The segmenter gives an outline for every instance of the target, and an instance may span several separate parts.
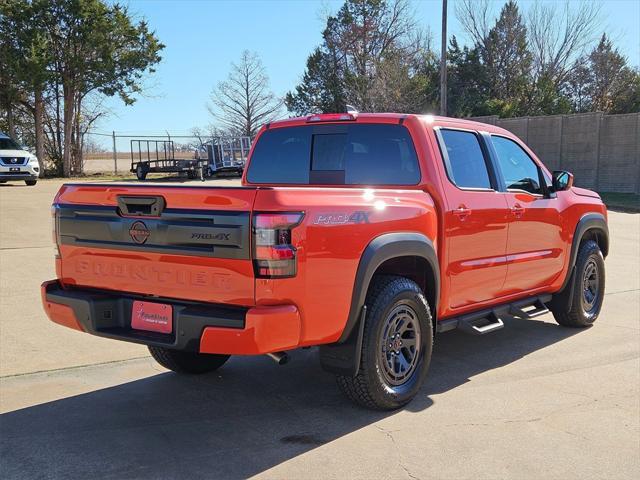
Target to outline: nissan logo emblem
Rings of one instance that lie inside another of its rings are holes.
[[[129,233],[133,241],[138,244],[144,244],[150,236],[150,232],[147,226],[141,221],[136,221],[130,226]]]

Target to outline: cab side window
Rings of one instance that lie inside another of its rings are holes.
[[[497,154],[498,165],[502,173],[506,186],[508,190],[518,190],[525,191],[532,194],[543,194],[543,189],[540,183],[540,174],[538,166],[520,146],[514,141],[504,137],[496,136],[492,136],[493,145]]]
[[[472,132],[457,130],[442,129],[440,133],[443,145],[441,145],[443,152],[447,174],[452,182],[459,188],[482,189],[491,189],[492,187],[484,155],[479,142],[478,136]]]

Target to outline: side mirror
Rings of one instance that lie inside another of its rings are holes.
[[[554,171],[552,177],[552,187],[554,192],[569,190],[573,185],[574,176],[570,172],[566,171]]]

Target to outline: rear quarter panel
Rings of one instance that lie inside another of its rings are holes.
[[[296,277],[284,279],[256,279],[256,305],[272,305],[293,303],[299,307],[302,322],[301,345],[309,345],[334,342],[340,337],[349,313],[356,272],[362,253],[371,240],[384,233],[397,232],[419,232],[436,241],[437,220],[433,202],[428,194],[418,190],[343,188],[278,187],[277,189],[259,189],[254,206],[254,212],[283,211],[302,211],[306,214],[302,223],[292,231],[292,241],[297,250],[298,272]]]

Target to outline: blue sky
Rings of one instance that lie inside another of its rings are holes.
[[[227,76],[230,63],[237,60],[244,48],[257,52],[263,60],[274,92],[280,96],[294,88],[303,72],[307,56],[321,41],[324,12],[335,12],[343,2],[339,0],[239,0],[235,1],[191,0],[130,0],[128,4],[131,12],[139,18],[145,18],[166,47],[162,53],[163,59],[155,74],[147,80],[147,93],[133,105],[126,107],[118,99],[109,99],[106,103],[112,114],[95,127],[97,131],[127,134],[148,134],[157,133],[188,134],[191,128],[197,126],[204,127],[212,121],[206,105],[213,87]],[[640,0],[603,0],[602,30],[611,35],[632,64],[640,66]],[[441,0],[413,0],[419,22],[431,30],[434,48],[439,49]],[[455,18],[454,10],[455,0],[449,0],[449,32],[464,41],[465,36]],[[526,10],[531,1],[519,0],[520,5]],[[499,10],[504,1],[496,0],[495,11]]]

